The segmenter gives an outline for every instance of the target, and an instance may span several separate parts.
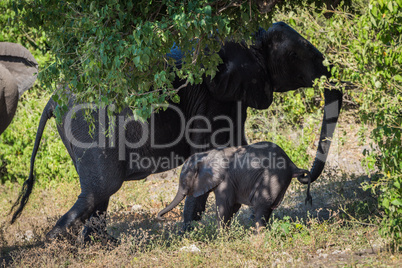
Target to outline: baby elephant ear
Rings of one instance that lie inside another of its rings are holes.
[[[219,185],[223,180],[225,175],[221,175],[222,171],[220,172],[219,173],[218,167],[214,167],[208,164],[206,164],[201,162],[199,163],[198,164],[198,178],[195,179],[193,187],[193,195],[194,197],[198,197],[204,194],[209,192]]]

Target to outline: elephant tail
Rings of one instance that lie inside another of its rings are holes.
[[[21,191],[16,202],[15,202],[10,211],[10,214],[15,210],[11,220],[11,224],[13,224],[22,212],[29,199],[35,180],[35,178],[33,174],[35,158],[38,150],[43,133],[45,127],[48,120],[53,116],[53,112],[57,103],[50,99],[43,111],[40,120],[36,135],[35,143],[31,157],[30,167],[30,171],[28,179],[24,183]]]
[[[295,168],[297,169],[293,169],[292,178],[297,178],[300,183],[305,184],[309,184],[311,181],[311,176],[310,171],[303,169]]]
[[[181,202],[181,201],[187,196],[179,191],[181,190],[179,190],[174,199],[169,205],[158,213],[157,218],[159,220],[164,221],[163,215],[169,212]]]
[[[300,169],[296,167],[296,168],[293,169],[293,172],[292,177],[296,177],[300,183],[304,184],[308,184],[307,191],[307,196],[305,200],[305,204],[309,203],[311,207],[312,203],[312,198],[310,194],[311,175],[311,174],[308,170]]]

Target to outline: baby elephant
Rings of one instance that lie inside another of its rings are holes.
[[[256,227],[264,227],[274,209],[279,206],[292,179],[296,177],[302,184],[308,184],[306,203],[312,200],[309,192],[311,179],[309,171],[298,168],[280,147],[270,142],[262,142],[239,147],[231,147],[194,154],[185,162],[181,172],[178,191],[175,198],[166,208],[159,212],[158,219],[163,220],[162,216],[178,205],[187,195],[200,196],[211,191],[215,192],[217,216],[219,222],[218,227],[228,226],[233,215],[238,211],[242,203],[254,207]]]

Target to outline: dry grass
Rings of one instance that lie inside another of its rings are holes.
[[[320,189],[313,187],[314,207],[305,207],[302,203],[305,193],[297,189],[299,185],[293,184],[286,199],[271,221],[270,229],[254,235],[249,209],[245,207],[240,211],[230,229],[223,233],[217,233],[216,228],[212,194],[209,203],[208,209],[200,223],[195,223],[195,230],[179,236],[181,207],[169,214],[170,220],[164,223],[156,221],[156,213],[165,206],[159,200],[170,200],[176,191],[176,187],[158,194],[154,193],[156,177],[145,182],[129,182],[111,199],[111,211],[108,220],[108,232],[119,240],[119,245],[109,245],[100,239],[88,245],[77,242],[78,236],[46,244],[44,236],[55,223],[58,218],[72,205],[79,191],[75,183],[59,183],[57,188],[51,188],[44,190],[36,189],[26,210],[15,225],[7,226],[5,216],[1,223],[0,243],[1,247],[1,265],[15,267],[52,267],[59,266],[82,267],[115,267],[120,266],[151,267],[191,267],[195,266],[212,267],[222,267],[301,266],[326,266],[361,265],[378,266],[382,265],[395,266],[401,261],[401,255],[387,251],[387,242],[378,235],[376,221],[379,214],[375,207],[375,199],[368,194],[357,196],[368,202],[367,207],[362,206],[353,194],[346,192],[337,195],[344,184],[333,182],[322,185],[330,190],[321,196]],[[1,194],[1,215],[5,215],[11,204],[6,200],[15,200],[18,188],[2,188]],[[163,188],[173,184],[170,178],[158,179],[158,187]],[[358,188],[358,180],[346,181],[351,189]],[[198,247],[198,252],[188,252],[185,248]],[[335,202],[320,203],[324,196]],[[345,204],[342,208],[338,206],[342,197]],[[366,212],[371,210],[371,215],[367,217]],[[59,192],[70,193],[63,195]],[[308,213],[309,217],[302,216]],[[350,215],[345,214],[342,209]]]
[[[27,209],[15,225],[7,226],[3,220],[0,234],[2,266],[21,267],[53,267],[58,266],[81,267],[115,267],[120,266],[151,267],[192,267],[196,266],[211,267],[226,267],[295,266],[326,266],[361,265],[378,266],[383,265],[396,266],[401,260],[401,255],[388,252],[386,241],[379,237],[373,216],[362,224],[339,211],[331,211],[327,220],[312,216],[304,220],[278,215],[287,211],[284,207],[273,218],[269,229],[255,236],[249,216],[249,208],[243,208],[230,229],[222,233],[217,233],[213,210],[213,200],[210,200],[207,212],[200,223],[195,224],[195,230],[183,235],[178,235],[180,216],[179,208],[170,214],[172,221],[161,223],[155,220],[157,211],[163,207],[162,203],[145,198],[131,201],[124,206],[120,205],[130,199],[136,192],[147,193],[154,187],[153,181],[128,183],[112,200],[108,231],[120,240],[118,245],[111,245],[99,239],[87,246],[77,242],[77,236],[67,239],[50,243],[44,242],[44,235],[54,224],[58,217],[66,210],[62,198],[72,204],[77,193],[70,191],[70,198],[56,196],[59,190],[77,188],[70,183],[60,183],[57,189],[48,189],[45,196],[43,191],[36,191]],[[16,195],[15,189],[3,189],[1,196],[2,200]],[[7,204],[1,210],[2,216],[11,205]],[[37,214],[41,210],[49,211],[49,215]],[[197,252],[189,252],[186,248],[197,248]],[[162,178],[161,182],[170,183]],[[354,213],[353,218],[360,217]],[[286,199],[285,204],[292,201]],[[132,209],[133,204],[138,205]]]
[[[108,233],[117,238],[119,242],[116,246],[107,242],[101,236],[94,239],[92,243],[85,245],[79,242],[77,234],[73,234],[68,238],[50,243],[45,242],[45,235],[53,226],[59,217],[73,205],[79,193],[79,182],[59,182],[46,185],[37,185],[33,192],[31,199],[19,220],[12,227],[8,223],[10,216],[6,216],[19,191],[19,185],[13,184],[0,186],[0,267],[120,267],[124,266],[137,267],[275,267],[301,266],[305,267],[352,266],[398,266],[402,260],[402,254],[388,251],[387,241],[379,236],[377,226],[381,213],[377,209],[375,196],[363,191],[360,186],[361,182],[370,180],[358,164],[361,158],[361,151],[366,145],[358,142],[357,131],[350,131],[350,118],[343,117],[335,139],[336,144],[331,151],[330,160],[321,179],[312,185],[313,207],[304,206],[305,188],[296,182],[292,183],[283,203],[271,219],[270,227],[255,235],[250,218],[251,212],[246,206],[241,209],[230,229],[220,233],[216,231],[213,195],[209,199],[208,208],[201,221],[195,224],[193,231],[180,235],[183,204],[168,214],[170,220],[162,223],[156,220],[156,213],[172,200],[177,188],[178,172],[174,171],[158,176],[154,175],[142,181],[128,182],[111,198],[108,220]],[[348,130],[347,136],[342,132]]]

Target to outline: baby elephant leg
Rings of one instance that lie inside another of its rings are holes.
[[[255,207],[255,213],[256,227],[257,229],[266,227],[273,210],[271,207],[272,206],[265,206],[259,205],[261,206]]]
[[[234,214],[240,209],[241,205],[241,204],[234,203],[230,203],[222,198],[216,198],[216,210],[217,214],[218,228],[225,228],[229,226],[231,222],[231,220]]]

